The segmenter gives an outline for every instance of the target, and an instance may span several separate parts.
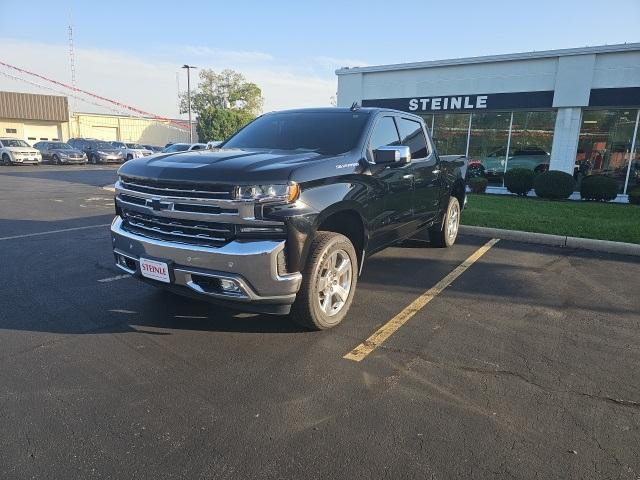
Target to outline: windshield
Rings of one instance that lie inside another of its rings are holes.
[[[16,139],[2,139],[2,144],[7,147],[29,147],[30,149],[30,145],[26,142],[22,140]]]
[[[361,135],[369,115],[361,112],[339,112],[311,112],[268,114],[257,119],[228,140],[222,147],[227,148],[272,149],[277,150],[312,151],[324,154],[334,155],[347,152],[355,148]]]
[[[126,146],[131,149],[146,149],[142,145],[134,143],[127,143]]]
[[[174,144],[162,150],[165,153],[169,153],[174,152],[185,151],[189,148],[190,144]]]
[[[69,150],[74,148],[65,143],[59,142],[55,143],[49,143],[49,148],[52,149]]]
[[[110,143],[102,141],[98,141],[93,144],[96,149],[105,149],[110,150],[114,148]]]

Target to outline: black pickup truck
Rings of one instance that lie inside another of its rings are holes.
[[[146,281],[184,295],[208,300],[242,310],[276,314],[290,314],[295,321],[314,329],[327,329],[340,323],[347,315],[365,258],[404,239],[425,233],[433,246],[450,247],[456,239],[461,210],[465,202],[466,157],[457,156],[439,157],[421,117],[398,111],[354,106],[350,108],[303,109],[264,114],[215,149],[156,155],[127,162],[119,170],[116,186],[116,216],[110,228],[117,267]]]

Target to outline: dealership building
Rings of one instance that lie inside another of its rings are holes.
[[[480,173],[488,178],[495,191],[502,191],[504,172],[513,167],[531,168],[536,171],[559,170],[572,174],[578,182],[587,174],[599,174],[614,177],[620,186],[620,200],[625,200],[628,189],[640,183],[640,140],[638,132],[640,113],[640,43],[625,44],[387,65],[338,69],[338,105],[347,107],[357,102],[363,106],[388,107],[423,116],[441,154],[465,154]]]

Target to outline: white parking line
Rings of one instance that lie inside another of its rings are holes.
[[[59,233],[89,229],[107,227],[111,224],[99,224],[101,225],[96,225],[80,227],[75,227],[66,229],[54,230],[50,231],[27,234],[17,235],[4,237],[0,237],[0,241],[4,240],[8,240],[25,238],[45,235]]]
[[[132,276],[128,274],[121,274],[123,275],[119,275],[112,277],[96,280],[101,283],[106,283],[119,280],[122,279],[129,278]]]

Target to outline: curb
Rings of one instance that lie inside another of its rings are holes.
[[[634,256],[640,256],[640,244],[636,244],[593,239],[528,232],[474,226],[460,225],[460,233],[473,236],[497,238],[528,243],[560,247],[576,248],[608,253],[611,253]]]

